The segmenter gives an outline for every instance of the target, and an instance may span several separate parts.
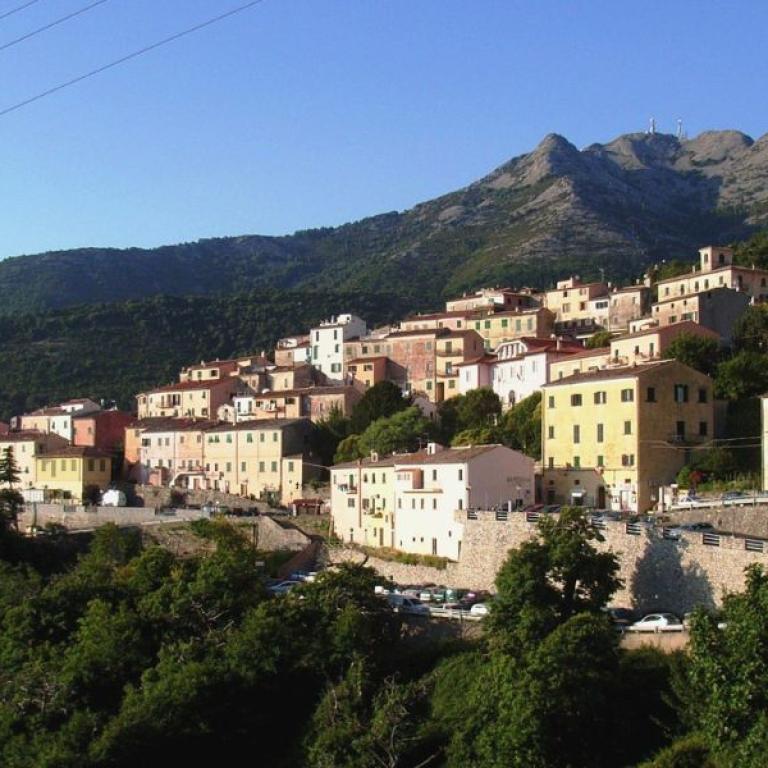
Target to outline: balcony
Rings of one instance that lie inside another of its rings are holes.
[[[340,492],[350,494],[357,494],[358,490],[357,486],[348,484],[340,484],[336,487]]]
[[[463,350],[459,349],[452,349],[440,348],[438,347],[435,351],[436,357],[456,357],[460,358],[463,357]]]
[[[435,375],[438,379],[442,379],[455,378],[458,376],[458,371],[437,371]]]

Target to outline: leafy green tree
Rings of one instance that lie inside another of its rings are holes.
[[[359,454],[364,456],[374,451],[382,455],[390,454],[396,451],[413,451],[424,445],[434,433],[434,425],[422,413],[418,407],[412,406],[389,417],[379,419],[372,423],[359,438],[358,445]]]
[[[684,487],[689,487],[693,479],[695,483],[713,480],[725,480],[738,470],[738,462],[730,449],[718,446],[704,451],[698,451],[694,453],[691,462],[680,470],[677,478],[678,484]]]
[[[350,435],[350,421],[342,415],[341,410],[337,407],[333,407],[326,419],[313,423],[310,435],[310,446],[313,452],[326,467],[334,462],[334,457],[340,443]]]
[[[674,359],[710,376],[714,371],[720,356],[720,345],[716,339],[705,337],[690,333],[682,333],[671,342],[664,354],[665,358]]]
[[[613,336],[612,332],[605,330],[596,332],[586,340],[585,345],[586,349],[600,349],[609,346]]]
[[[603,541],[603,537],[582,508],[563,508],[557,518],[546,516],[539,520],[537,539],[525,542],[509,554],[496,577],[497,593],[491,613],[486,622],[488,636],[494,645],[513,655],[517,649],[530,647],[573,616],[584,612],[598,614],[621,584],[618,559],[614,553],[597,551],[593,543]]]
[[[748,307],[735,324],[733,332],[733,346],[738,351],[748,351],[763,354],[768,353],[768,304],[756,304]]]
[[[20,475],[11,446],[7,446],[3,451],[0,461],[0,524],[18,529],[18,515],[23,506],[23,497],[15,487],[19,483]]]
[[[754,266],[764,269],[768,268],[768,230],[763,230],[756,233],[746,241],[734,244],[734,263],[745,266]]]
[[[719,364],[715,379],[715,397],[735,401],[762,394],[768,390],[768,355],[751,351],[740,351],[730,359]]]
[[[488,426],[484,427],[476,427],[464,430],[456,434],[451,441],[451,446],[485,445],[497,443],[502,443],[502,433],[499,427],[493,426]]]
[[[385,380],[376,384],[365,392],[360,400],[353,408],[350,421],[350,428],[353,433],[360,434],[373,422],[380,418],[388,417],[410,406],[412,401],[410,397],[404,397],[402,391],[398,385],[390,381]]]
[[[465,394],[457,397],[456,412],[458,419],[458,427],[462,430],[486,428],[495,424],[501,412],[501,403],[497,394],[489,386],[471,390]]]
[[[747,570],[744,593],[726,595],[720,618],[700,610],[695,613],[692,623],[689,653],[690,663],[687,676],[678,692],[687,711],[689,722],[695,723],[696,730],[702,735],[717,761],[723,765],[756,768],[765,765],[765,756],[768,751],[768,669],[764,662],[768,655],[768,576],[760,565],[752,565]]]
[[[334,456],[334,463],[341,463],[355,460],[361,457],[359,446],[360,440],[360,436],[356,434],[352,434],[345,438],[339,443]]]
[[[504,414],[502,425],[503,442],[510,447],[536,459],[541,458],[541,403],[542,397],[540,392],[536,392],[516,404]]]

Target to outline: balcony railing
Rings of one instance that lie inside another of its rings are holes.
[[[356,485],[343,484],[339,484],[337,487],[340,492],[350,494],[357,493],[358,489]]]

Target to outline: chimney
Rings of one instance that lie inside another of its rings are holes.
[[[371,450],[370,454],[370,458],[371,462],[378,462],[379,460],[379,455],[376,451],[372,450]]]
[[[443,450],[443,446],[435,442],[428,442],[427,445],[427,451],[426,451],[428,455],[434,455]]]

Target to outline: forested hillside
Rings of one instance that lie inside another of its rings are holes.
[[[390,294],[308,293],[293,291],[263,291],[220,297],[161,297],[103,305],[88,305],[43,313],[0,318],[0,420],[71,396],[116,399],[123,408],[135,408],[134,394],[147,387],[176,380],[180,367],[194,362],[270,350],[279,336],[306,332],[310,325],[344,311],[355,312],[371,323],[400,319],[413,305]]]

